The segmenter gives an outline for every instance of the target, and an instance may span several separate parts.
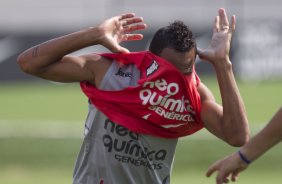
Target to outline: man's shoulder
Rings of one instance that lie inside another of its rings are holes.
[[[79,56],[87,63],[85,66],[86,67],[90,70],[91,70],[94,75],[95,81],[95,85],[98,86],[100,85],[100,83],[108,70],[112,64],[113,62],[113,60],[109,58],[101,56],[101,55],[93,53],[89,54],[87,54]]]
[[[86,54],[79,57],[82,57],[87,63],[87,67],[95,71],[95,73],[105,72],[111,65],[113,61],[113,59],[102,56],[99,54],[91,53],[93,54]]]
[[[79,57],[83,58],[88,61],[99,62],[108,62],[110,63],[114,60],[108,57],[103,56],[102,54],[91,53],[89,54],[82,55]]]

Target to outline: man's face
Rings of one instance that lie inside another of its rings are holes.
[[[196,54],[195,49],[191,49],[190,51],[184,52],[180,52],[175,50],[171,48],[166,48],[161,52],[160,57],[161,57],[165,59],[171,63],[184,74],[191,74],[193,68],[194,62],[195,64]]]

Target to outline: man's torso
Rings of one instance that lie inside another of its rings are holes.
[[[126,184],[151,183],[168,184],[170,181],[170,176],[175,150],[177,139],[167,139],[140,134],[135,133],[130,131],[126,128],[114,123],[106,117],[103,113],[98,110],[91,104],[89,104],[89,112],[85,126],[85,138],[78,157],[74,173],[74,184]],[[129,86],[135,86],[140,76],[139,70],[133,65],[122,66],[114,61],[104,76],[99,88],[103,90],[118,90],[123,89]]]

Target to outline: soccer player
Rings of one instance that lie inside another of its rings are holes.
[[[246,144],[237,152],[230,155],[221,160],[216,161],[215,163],[210,166],[206,174],[208,178],[216,171],[218,171],[216,179],[216,183],[219,184],[227,183],[231,179],[232,181],[236,181],[240,172],[244,170],[248,167],[250,163],[254,161],[272,147],[277,144],[282,140],[282,108],[280,108],[278,112],[274,115],[268,124],[257,134]]]
[[[143,183],[166,184],[170,183],[170,178],[176,145],[179,137],[189,135],[205,127],[213,134],[229,144],[235,146],[241,146],[248,140],[249,130],[245,109],[233,73],[229,53],[232,34],[235,30],[235,16],[232,17],[230,26],[225,9],[219,9],[219,15],[215,18],[212,41],[206,49],[197,49],[194,37],[191,31],[183,22],[177,21],[158,30],[151,42],[149,51],[131,53],[119,44],[124,41],[133,41],[142,39],[143,35],[132,32],[147,28],[142,18],[130,13],[110,18],[96,26],[53,39],[26,50],[17,58],[22,71],[44,79],[61,82],[79,82],[83,91],[89,100],[89,113],[85,125],[84,141],[77,159],[73,177],[73,184],[114,183],[123,184]],[[212,93],[200,80],[194,68],[195,61],[197,54],[203,59],[211,63],[215,69],[222,97],[222,106],[216,103]],[[91,53],[80,56],[71,56],[70,53],[91,45],[102,45],[114,53],[97,54]]]

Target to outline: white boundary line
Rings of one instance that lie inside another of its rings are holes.
[[[29,138],[55,138],[53,139],[62,138],[83,138],[83,133],[84,123],[83,121],[79,122],[69,121],[51,121],[34,120],[30,121],[22,120],[24,121],[18,120],[0,120],[0,138],[24,137]]]
[[[84,121],[64,121],[48,120],[50,121],[42,120],[29,120],[31,121],[23,120],[24,121],[18,120],[0,120],[0,138],[47,138],[54,139],[67,138],[82,139],[84,130]],[[202,140],[217,140],[217,138],[210,133],[205,129],[204,129],[192,135],[183,138],[181,139]],[[266,125],[262,123],[250,123],[251,129],[251,135],[256,133]]]

